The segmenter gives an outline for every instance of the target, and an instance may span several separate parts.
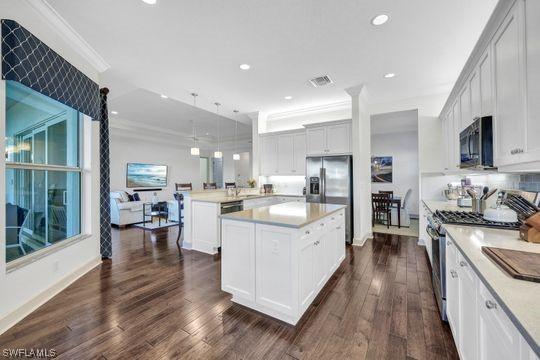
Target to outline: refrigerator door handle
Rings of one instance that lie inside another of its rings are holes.
[[[321,187],[320,191],[321,195],[321,203],[326,203],[326,170],[325,168],[321,168],[320,171],[320,181]]]

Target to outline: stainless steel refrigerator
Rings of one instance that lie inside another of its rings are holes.
[[[352,170],[352,156],[347,155],[345,156],[315,156],[306,158],[306,198],[307,202],[319,203],[342,204],[347,205],[346,212],[346,241],[351,243],[353,235],[353,223],[352,219],[353,209]]]

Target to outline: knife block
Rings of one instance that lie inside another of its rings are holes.
[[[519,230],[520,238],[523,240],[534,243],[539,243],[540,245],[540,231],[533,227],[525,223],[521,226]]]

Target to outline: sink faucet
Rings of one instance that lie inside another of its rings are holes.
[[[240,192],[241,192],[241,188],[236,187],[234,188],[235,190],[235,196],[239,196]]]

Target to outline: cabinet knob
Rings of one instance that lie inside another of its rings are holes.
[[[485,304],[486,308],[491,309],[495,309],[497,308],[497,304],[493,301],[489,300],[486,300]]]
[[[447,246],[451,246],[452,244],[452,242],[451,241],[447,241]]]
[[[461,267],[463,267],[467,266],[467,263],[464,261],[460,261],[460,263],[459,263]]]
[[[339,226],[335,228],[339,230],[340,228],[341,230],[341,226]]]
[[[307,235],[311,234],[310,233],[309,229],[308,231],[305,231],[306,236]]]
[[[458,276],[457,272],[454,270],[452,270],[450,271],[452,278],[457,278]]]

